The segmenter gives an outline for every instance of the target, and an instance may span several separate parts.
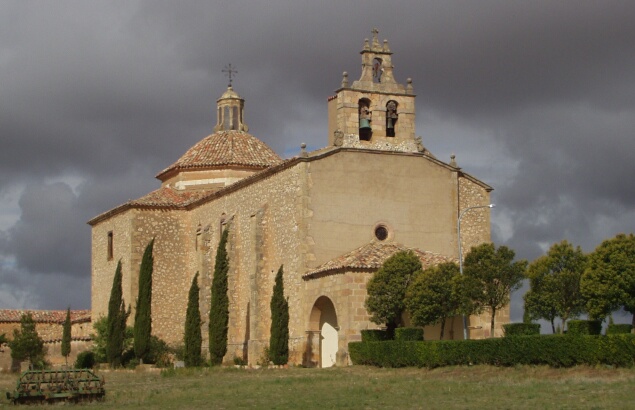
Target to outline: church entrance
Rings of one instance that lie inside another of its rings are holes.
[[[311,312],[310,319],[309,339],[307,345],[307,352],[311,357],[310,361],[316,365],[323,368],[330,367],[336,364],[337,353],[339,349],[338,336],[339,327],[337,321],[337,315],[332,301],[328,297],[322,296],[316,300]]]

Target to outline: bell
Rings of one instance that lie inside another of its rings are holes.
[[[393,129],[394,127],[392,118],[388,118],[387,121],[387,129]]]
[[[359,128],[362,129],[369,129],[371,128],[370,123],[370,121],[371,120],[362,118],[361,120],[360,118],[360,123]]]

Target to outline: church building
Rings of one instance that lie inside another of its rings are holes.
[[[276,271],[284,265],[284,287],[290,310],[289,364],[324,367],[349,364],[348,342],[361,340],[361,330],[377,328],[365,308],[366,282],[388,257],[400,250],[413,250],[420,258],[424,268],[443,262],[457,260],[459,249],[456,218],[468,207],[489,205],[490,186],[461,170],[452,157],[449,164],[431,155],[415,132],[415,96],[411,78],[404,85],[395,79],[388,41],[379,42],[375,29],[371,40],[366,39],[361,52],[362,66],[360,79],[351,81],[345,71],[340,86],[328,100],[328,123],[325,127],[325,147],[309,153],[303,145],[299,156],[282,160],[271,148],[248,132],[245,102],[230,85],[217,101],[216,124],[212,133],[190,148],[181,158],[157,174],[162,187],[140,198],[125,203],[88,221],[92,228],[92,321],[107,315],[108,301],[118,260],[123,264],[123,299],[134,308],[138,290],[138,273],[145,246],[154,238],[154,266],[152,296],[152,333],[173,345],[182,345],[188,293],[194,276],[198,271],[204,354],[207,350],[208,320],[215,255],[222,231],[229,230],[229,323],[227,363],[238,357],[253,365],[261,360],[263,349],[268,346],[271,320],[270,305]],[[461,223],[461,243],[463,250],[490,240],[490,210],[483,208],[467,213]],[[489,337],[489,318],[489,313],[469,317],[469,338]],[[463,338],[461,317],[446,322],[446,338]],[[509,321],[509,307],[497,312],[496,335],[500,335],[500,325]],[[439,339],[439,327],[425,327],[425,339]]]

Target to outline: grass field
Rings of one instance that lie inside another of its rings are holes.
[[[106,378],[106,401],[82,405],[91,408],[202,409],[257,408],[262,409],[381,409],[401,408],[452,409],[551,409],[624,409],[635,408],[635,369],[621,369],[578,367],[570,369],[555,369],[544,367],[499,368],[490,366],[450,367],[431,370],[410,368],[402,369],[387,369],[356,366],[344,368],[318,369],[293,368],[260,370],[227,368],[182,369],[161,374],[157,372],[140,373],[128,371],[100,372]],[[1,374],[0,387],[3,392],[14,388],[17,375]],[[0,407],[9,406],[9,402],[3,397]]]

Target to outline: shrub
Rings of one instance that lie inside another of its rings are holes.
[[[570,337],[559,335],[541,335],[537,336],[522,336],[476,340],[462,340],[417,342],[409,341],[355,342],[349,343],[349,354],[353,363],[383,367],[395,367],[414,366],[431,368],[454,365],[486,364],[500,366],[512,366],[520,364],[539,365],[548,365],[554,367],[568,367],[576,365],[595,365],[602,364],[623,367],[630,367],[634,366],[635,350],[635,335],[588,336]]]
[[[362,342],[379,341],[385,341],[393,339],[393,335],[388,330],[374,329],[369,329],[365,330],[361,330],[361,334]]]
[[[600,335],[602,326],[601,321],[597,320],[570,320],[568,323],[568,328],[567,335],[579,336],[580,335]]]
[[[89,369],[93,368],[96,362],[95,358],[95,354],[91,351],[85,351],[78,354],[75,362],[74,367],[78,369]]]
[[[609,324],[607,328],[606,333],[607,335],[624,334],[629,334],[631,333],[632,325],[630,324]]]
[[[416,328],[404,327],[395,329],[395,340],[402,341],[420,341],[424,340],[424,333],[423,328]]]
[[[504,337],[517,336],[521,336],[540,335],[540,324],[530,323],[511,323],[502,325],[504,332]]]

